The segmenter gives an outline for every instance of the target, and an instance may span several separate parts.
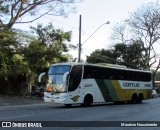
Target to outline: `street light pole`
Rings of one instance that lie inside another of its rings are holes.
[[[102,26],[106,24],[110,24],[110,22],[108,21],[105,23],[104,23],[95,30],[83,43],[82,45],[83,45],[96,33]]]
[[[81,58],[81,52],[82,48],[81,50],[82,45],[83,45],[96,33],[102,26],[106,24],[110,24],[110,22],[108,21],[105,23],[104,23],[97,28],[87,39],[82,43],[84,44],[81,44],[81,14],[80,16],[80,21],[79,34],[79,49],[78,62],[80,62]]]

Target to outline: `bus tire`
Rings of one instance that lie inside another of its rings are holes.
[[[81,105],[81,106],[86,107],[90,107],[93,102],[93,98],[92,95],[89,94],[85,96],[84,101]]]
[[[143,94],[142,93],[140,94],[139,95],[137,99],[137,103],[142,103],[143,98]]]
[[[131,102],[132,104],[136,104],[137,102],[137,94],[135,92],[132,96]]]

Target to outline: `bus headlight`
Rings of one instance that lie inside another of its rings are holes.
[[[47,88],[47,90],[48,92],[52,92],[54,89],[51,87]]]

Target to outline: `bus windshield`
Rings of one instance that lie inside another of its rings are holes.
[[[56,66],[51,66],[48,73],[49,75],[58,74],[60,75],[70,71],[71,66],[67,65],[58,65]]]
[[[71,66],[67,65],[57,65],[55,66],[51,66],[48,72],[48,76],[49,80],[47,86],[47,91],[58,92],[66,92],[67,90],[66,86],[63,82],[63,77],[65,73],[70,71]]]

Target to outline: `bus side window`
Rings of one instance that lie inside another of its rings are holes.
[[[117,78],[117,70],[113,69],[110,69],[110,79],[115,80],[117,80],[118,76]]]
[[[75,67],[74,65],[70,74],[69,82],[68,91],[73,91],[77,89],[80,83],[82,75],[82,66],[80,65],[76,65]]]
[[[84,71],[83,78],[85,79],[89,78],[93,78],[92,75],[93,77],[92,72],[92,67],[86,66],[84,66]]]

